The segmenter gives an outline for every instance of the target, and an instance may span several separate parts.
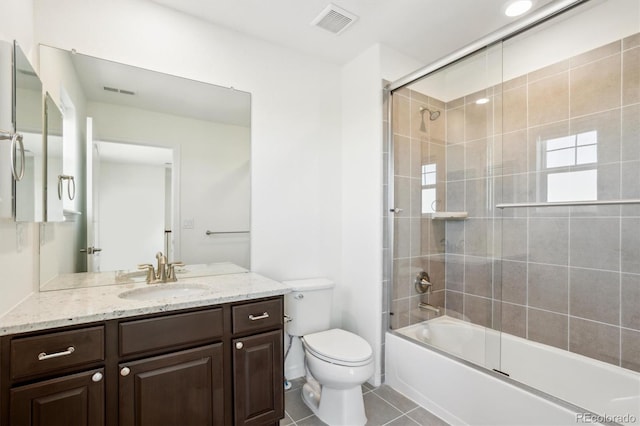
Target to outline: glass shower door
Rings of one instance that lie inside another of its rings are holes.
[[[640,419],[640,227],[640,1],[612,0],[589,3],[504,42],[502,168],[504,172],[498,187],[501,219],[502,343],[501,369],[514,379],[599,414],[620,415],[618,423],[627,423],[623,417]]]
[[[500,148],[502,59],[501,46],[497,43],[392,93],[393,171],[394,207],[393,282],[391,326],[449,353],[490,369],[498,369],[500,365],[500,288],[497,271],[500,248],[495,239],[494,182],[499,161],[496,150]],[[419,285],[423,277],[428,283]]]

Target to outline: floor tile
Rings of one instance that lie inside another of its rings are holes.
[[[305,404],[302,399],[302,394],[300,390],[295,390],[291,391],[285,392],[285,410],[292,420],[296,422],[307,417],[311,416],[313,413]]]
[[[405,413],[419,406],[417,404],[403,395],[387,385],[382,385],[373,391],[373,392],[392,405],[403,413]]]
[[[296,425],[301,426],[328,426],[327,424],[323,422],[314,415],[301,420],[300,420],[296,422]]]
[[[305,382],[305,378],[303,377],[302,377],[294,379],[288,381],[290,383],[292,387],[290,389],[286,390],[287,392],[296,390],[302,388]]]
[[[449,426],[445,422],[389,386],[384,384],[377,388],[367,383],[363,383],[362,389],[366,415],[368,420],[367,426]],[[328,426],[317,418],[302,400],[301,389],[305,382],[305,378],[298,378],[289,381],[293,387],[285,392],[285,405],[286,417],[280,422],[280,426]]]
[[[415,421],[419,424],[423,426],[448,426],[450,425],[438,417],[421,407],[417,407],[415,410],[409,411],[406,415]]]
[[[294,423],[290,416],[285,412],[285,418],[281,420],[280,421],[279,425],[282,426],[293,425]]]
[[[367,393],[365,392],[373,390],[375,389],[375,387],[367,382],[365,382],[362,386],[363,389],[363,393]]]
[[[385,426],[417,426],[420,424],[415,421],[408,417],[408,416],[404,415],[404,416],[398,418],[386,424]]]
[[[366,415],[368,420],[367,423],[368,426],[381,426],[401,416],[403,413],[398,410],[373,392],[370,392],[363,395]]]

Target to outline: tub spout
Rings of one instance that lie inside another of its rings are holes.
[[[440,309],[431,305],[427,303],[420,302],[418,306],[420,308],[419,309],[428,311],[433,312],[437,315],[441,314],[440,313]]]

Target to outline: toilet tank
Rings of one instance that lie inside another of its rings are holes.
[[[284,284],[288,285],[293,291],[285,296],[285,313],[292,320],[287,322],[285,329],[288,334],[294,336],[300,336],[330,329],[330,323],[333,289],[335,285],[331,280],[323,278],[317,278],[313,279],[308,279],[289,281],[285,281]]]

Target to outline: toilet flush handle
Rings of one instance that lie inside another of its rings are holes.
[[[301,293],[299,293],[295,295],[294,298],[299,300],[304,298],[304,295]]]

